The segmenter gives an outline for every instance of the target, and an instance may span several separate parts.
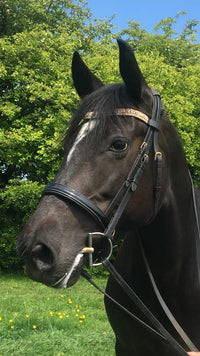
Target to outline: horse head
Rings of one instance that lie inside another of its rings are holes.
[[[72,68],[72,74],[75,87],[81,99],[79,107],[72,120],[65,139],[65,155],[60,169],[51,187],[47,186],[36,210],[23,229],[18,239],[18,252],[25,260],[27,274],[33,279],[51,286],[66,287],[75,283],[79,276],[83,265],[88,256],[81,252],[88,244],[88,236],[90,232],[100,231],[99,235],[93,237],[93,247],[96,254],[105,242],[101,234],[106,227],[106,221],[112,219],[124,197],[119,194],[116,204],[112,203],[119,191],[129,186],[134,190],[134,196],[130,195],[113,230],[126,232],[131,229],[146,225],[155,216],[155,198],[154,194],[155,172],[155,152],[164,162],[165,156],[158,149],[158,137],[159,124],[152,116],[163,116],[163,108],[159,107],[159,112],[155,112],[154,101],[156,95],[148,86],[140,70],[132,50],[126,42],[118,40],[120,56],[120,72],[124,82],[104,86],[102,82],[90,71],[77,52],[73,55]],[[156,210],[160,209],[161,201],[160,197],[164,194],[165,184],[162,184],[156,204]],[[162,182],[165,182],[167,174],[163,164],[162,171]],[[159,139],[165,147],[165,138],[161,132]],[[88,212],[89,203],[92,213]],[[165,120],[163,118],[162,125],[166,125]]]

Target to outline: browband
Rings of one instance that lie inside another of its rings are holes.
[[[137,110],[130,108],[120,108],[115,110],[115,114],[121,116],[131,116],[135,117],[139,119],[147,124],[149,119],[147,115]],[[85,119],[90,119],[95,118],[97,117],[97,113],[93,111],[88,111],[90,112],[87,112],[84,118]]]
[[[149,119],[149,117],[147,115],[140,111],[136,110],[132,108],[119,108],[115,110],[115,114],[119,116],[130,116],[136,118],[140,120],[149,126],[150,126],[158,130],[159,130],[159,126],[157,122],[155,120]],[[88,120],[89,119],[94,119],[97,117],[97,113],[93,111],[88,111],[90,112],[87,112],[84,118],[84,119]]]

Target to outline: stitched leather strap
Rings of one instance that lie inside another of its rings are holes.
[[[97,207],[92,201],[88,199],[80,193],[76,191],[68,186],[57,183],[51,183],[43,190],[42,195],[54,195],[66,201],[66,200],[74,203],[79,207],[92,216],[100,226],[104,229],[106,228],[108,224],[108,220],[107,218],[102,211],[102,210]]]

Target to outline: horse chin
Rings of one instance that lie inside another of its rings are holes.
[[[75,284],[79,277],[82,269],[83,263],[83,255],[84,254],[80,253],[75,257],[74,261],[69,269],[61,278],[57,280],[54,284],[50,285],[50,287],[64,289],[62,288],[67,288]]]

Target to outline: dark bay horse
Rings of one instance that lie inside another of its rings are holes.
[[[114,264],[116,270],[151,312],[182,348],[182,353],[173,348],[155,330],[155,325],[130,298],[112,274],[109,278],[106,291],[116,302],[105,297],[106,308],[109,320],[116,335],[116,355],[125,356],[161,356],[185,355],[187,351],[194,351],[200,348],[200,287],[199,228],[200,194],[193,188],[184,153],[178,134],[166,115],[161,101],[157,92],[149,88],[138,66],[133,52],[127,43],[118,39],[120,54],[120,72],[124,82],[105,86],[88,68],[76,51],[73,58],[72,73],[75,87],[82,100],[78,109],[71,122],[65,141],[65,156],[60,169],[53,183],[46,188],[36,210],[23,229],[18,240],[18,253],[25,260],[27,273],[30,278],[54,287],[68,287],[74,284],[80,276],[83,265],[88,259],[88,255],[84,253],[88,247],[93,260],[98,262],[108,256],[110,240],[124,237]],[[167,317],[156,294],[161,295],[168,308],[196,348],[187,346]],[[88,239],[92,235],[92,244],[88,246]],[[117,303],[129,311],[124,311]],[[97,231],[101,233],[89,234]]]

